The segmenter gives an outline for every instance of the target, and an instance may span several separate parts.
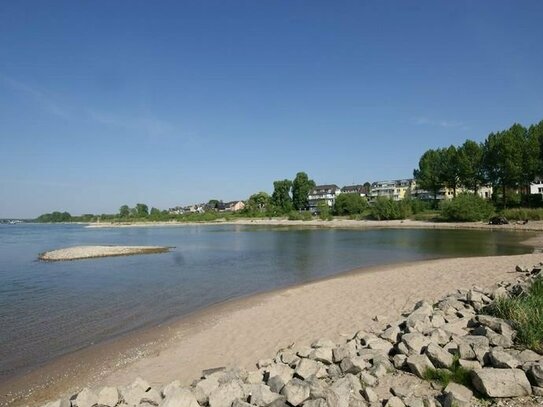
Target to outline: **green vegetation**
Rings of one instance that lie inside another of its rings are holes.
[[[446,148],[430,149],[423,153],[419,161],[418,168],[414,170],[414,175],[420,188],[429,191],[433,196],[435,208],[437,208],[437,196],[442,188],[452,189],[454,197],[459,186],[476,193],[482,184],[493,185],[494,194],[492,198],[496,206],[503,208],[520,205],[527,193],[530,182],[543,172],[543,121],[531,126],[527,129],[519,124],[515,124],[506,130],[490,134],[482,144],[467,139],[461,147],[450,146]]]
[[[462,193],[451,200],[442,202],[441,205],[441,219],[447,221],[471,222],[484,220],[488,220],[494,210],[494,209],[491,203],[477,195],[470,193]]]
[[[425,373],[423,378],[426,380],[433,381],[439,383],[445,388],[450,382],[458,383],[467,387],[471,387],[471,383],[470,370],[464,368],[459,365],[458,361],[458,357],[456,357],[452,366],[451,369],[427,369]]]
[[[352,215],[358,215],[363,213],[367,210],[368,206],[367,200],[356,193],[344,193],[337,196],[334,208],[334,213],[339,216]]]
[[[316,185],[313,180],[309,179],[308,175],[304,172],[298,172],[296,176],[292,183],[292,199],[293,205],[295,210],[305,210],[309,209],[308,196],[310,192]]]
[[[43,214],[39,216],[36,220],[37,222],[46,223],[70,222],[74,220],[73,219],[69,212],[61,212],[55,211],[55,212]]]
[[[501,211],[501,215],[505,217],[506,219],[511,220],[523,221],[526,220],[543,220],[543,208],[515,208],[513,209],[506,209]]]
[[[332,213],[331,209],[326,202],[322,201],[318,203],[317,207],[317,211],[318,215],[321,220],[327,220],[329,221],[333,219]]]
[[[311,221],[313,218],[312,214],[308,211],[301,211],[301,212],[293,210],[288,215],[288,220],[305,221]]]
[[[510,298],[500,298],[495,301],[488,307],[484,311],[491,315],[504,319],[512,321],[514,327],[517,331],[516,342],[521,345],[531,349],[537,352],[543,351],[543,277],[537,277],[529,288],[527,292],[519,294],[518,296]]]
[[[411,206],[409,200],[394,201],[394,200],[384,197],[377,197],[375,201],[371,207],[371,218],[378,220],[390,220],[405,219],[411,215]]]

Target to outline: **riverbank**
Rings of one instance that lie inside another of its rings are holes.
[[[531,221],[525,224],[513,222],[506,225],[491,225],[481,222],[437,222],[409,220],[396,220],[384,221],[364,220],[334,219],[330,221],[324,221],[319,219],[315,219],[310,221],[303,221],[289,220],[285,218],[273,218],[269,219],[255,218],[248,218],[231,221],[221,220],[210,222],[179,222],[175,221],[167,222],[149,222],[93,223],[87,224],[87,228],[112,228],[135,227],[176,227],[200,225],[244,225],[267,226],[298,226],[311,227],[334,228],[372,229],[389,228],[411,228],[434,229],[465,229],[498,230],[537,231],[543,231],[543,221]]]
[[[432,301],[456,289],[467,289],[475,286],[488,287],[501,280],[512,281],[517,277],[513,271],[517,264],[533,265],[543,260],[540,254],[517,255],[433,260],[354,270],[342,275],[311,283],[236,300],[210,307],[183,319],[97,345],[63,357],[31,373],[0,384],[3,405],[39,404],[44,401],[72,394],[86,386],[129,384],[138,376],[145,377],[153,385],[162,385],[177,379],[186,385],[197,379],[203,369],[221,366],[236,366],[253,369],[259,359],[268,358],[279,349],[293,344],[308,345],[316,338],[327,337],[335,341],[360,329],[371,330],[410,308],[421,299]]]

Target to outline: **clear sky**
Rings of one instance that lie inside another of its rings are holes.
[[[383,179],[410,177],[425,149],[462,143],[467,137],[481,142],[492,131],[504,129],[516,122],[526,125],[543,120],[543,1],[534,1],[238,1],[223,0],[168,1],[0,1],[0,217],[31,217],[58,209],[73,213],[115,213],[121,205],[142,202],[162,209],[216,198],[226,200],[243,199],[260,190],[271,192],[273,179],[294,178],[297,171],[305,171],[318,183],[350,184]]]

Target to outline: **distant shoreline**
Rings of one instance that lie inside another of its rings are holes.
[[[492,225],[482,222],[437,222],[410,220],[390,220],[386,221],[364,220],[334,219],[330,221],[320,220],[303,221],[297,220],[289,220],[285,218],[275,218],[269,219],[255,218],[246,218],[230,221],[223,220],[196,222],[181,222],[177,221],[159,222],[124,222],[120,223],[114,222],[86,223],[86,228],[115,228],[138,227],[172,227],[195,226],[224,225],[243,225],[266,226],[297,226],[327,228],[370,229],[393,228],[445,229],[459,229],[500,230],[529,231],[543,231],[543,221],[531,221],[526,224],[517,223],[513,222],[506,225]]]

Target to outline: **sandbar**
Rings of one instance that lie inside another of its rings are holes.
[[[62,261],[86,259],[106,257],[135,255],[161,253],[165,253],[169,251],[170,247],[152,246],[120,246],[99,245],[95,246],[78,246],[48,251],[40,254],[38,259],[46,261]]]

